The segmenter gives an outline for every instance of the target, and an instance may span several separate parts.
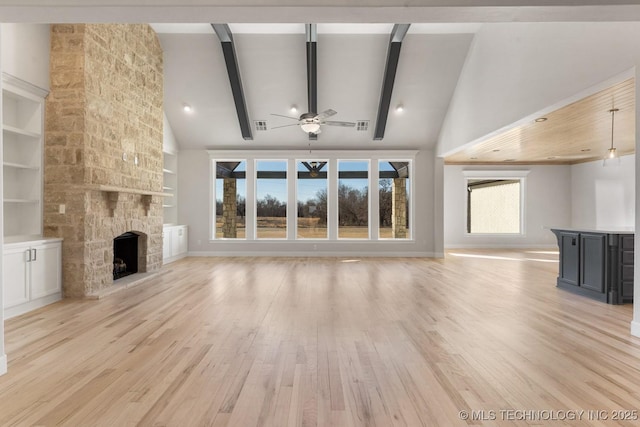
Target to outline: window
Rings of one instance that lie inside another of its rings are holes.
[[[256,160],[256,167],[257,174],[256,185],[256,238],[284,239],[287,238],[287,160]]]
[[[215,161],[215,188],[216,204],[215,202],[214,238],[237,239],[244,239],[246,235],[245,233],[246,193],[246,160],[237,160],[233,161]]]
[[[369,238],[369,197],[368,193],[369,185],[368,174],[369,166],[369,162],[365,160],[338,160],[338,238],[363,239]]]
[[[474,234],[523,234],[523,199],[524,178],[503,176],[493,177],[488,176],[467,179],[467,233]]]
[[[311,161],[297,161],[297,232],[296,237],[299,239],[327,239],[327,179],[328,161],[313,160]]]
[[[409,166],[410,162],[406,161],[398,161],[380,160],[379,165],[379,238],[384,239],[407,239],[411,237],[409,225],[410,215],[410,187]]]
[[[337,240],[349,240],[353,244],[370,241],[386,242],[390,241],[405,242],[415,238],[414,227],[414,195],[412,182],[416,152],[401,150],[346,151],[341,150],[209,150],[212,181],[211,238],[223,241],[242,239],[249,241],[282,241],[295,242],[301,250],[327,250],[331,246],[321,247]]]

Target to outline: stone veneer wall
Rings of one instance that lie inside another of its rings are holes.
[[[148,271],[158,270],[162,264],[162,234],[163,214],[161,197],[153,196],[147,213],[144,196],[120,192],[116,209],[110,210],[109,193],[95,189],[99,185],[158,192],[162,192],[163,96],[163,77],[162,50],[155,33],[148,25],[102,24],[57,24],[51,26],[51,91],[46,101],[44,192],[44,232],[46,236],[63,237],[63,283],[65,296],[80,297],[100,292],[112,285],[113,238],[127,231],[133,231],[140,235],[140,247],[148,249],[141,265]],[[66,214],[58,214],[59,204],[66,204]],[[137,155],[139,160],[136,166],[133,159]]]

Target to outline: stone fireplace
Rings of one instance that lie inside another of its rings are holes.
[[[63,288],[66,297],[86,297],[108,291],[114,284],[114,239],[128,232],[138,235],[137,272],[152,272],[162,267],[162,227],[163,221],[162,198],[163,90],[162,51],[156,35],[148,25],[102,24],[57,24],[51,26],[51,91],[46,101],[44,192],[44,235],[63,238]]]

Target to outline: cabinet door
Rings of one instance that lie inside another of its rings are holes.
[[[566,283],[576,286],[578,286],[579,264],[579,233],[561,232],[560,235],[560,257],[560,278]]]
[[[581,236],[581,262],[580,287],[601,293],[605,293],[605,267],[606,235],[598,234],[589,234],[583,233]]]
[[[30,249],[27,247],[18,247],[20,248],[4,249],[4,256],[3,280],[4,286],[4,308],[8,308],[17,305],[28,302],[29,298],[29,269]]]
[[[178,239],[177,252],[173,255],[184,254],[187,252],[188,248],[188,230],[186,226],[182,226],[178,227]]]
[[[61,243],[49,243],[32,247],[31,270],[31,299],[39,298],[60,292],[61,290]]]
[[[171,257],[171,251],[172,247],[171,242],[172,227],[164,227],[163,230],[163,260],[165,260]]]

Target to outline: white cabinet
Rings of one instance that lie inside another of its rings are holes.
[[[3,73],[2,96],[2,153],[4,226],[3,233],[5,237],[15,237],[25,239],[42,234],[42,161],[44,106],[46,91]]]
[[[3,252],[4,267],[3,273],[5,318],[12,317],[59,300],[62,296],[61,277],[61,239],[41,239],[32,241],[5,244]]]
[[[163,206],[164,224],[171,225],[175,225],[177,222],[177,156],[175,153],[163,152],[163,192],[168,195],[164,197]]]
[[[163,260],[165,264],[169,263],[186,256],[188,251],[188,227],[185,225],[177,225],[173,226],[163,226]]]

